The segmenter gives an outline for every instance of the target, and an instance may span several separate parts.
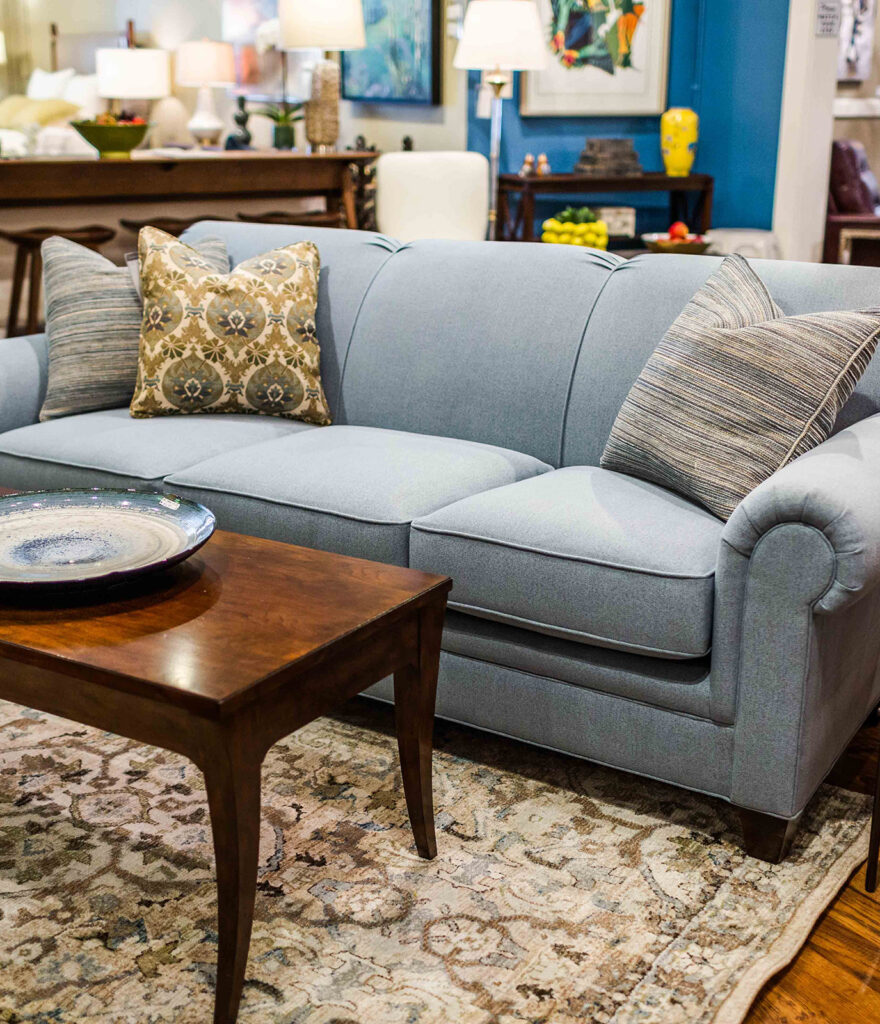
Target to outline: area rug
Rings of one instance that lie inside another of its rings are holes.
[[[788,962],[866,851],[867,799],[826,785],[807,812],[793,856],[773,867],[742,854],[735,814],[723,802],[451,726],[438,728],[435,783],[440,855],[433,863],[419,860],[411,843],[387,709],[358,701],[341,718],[318,720],[272,750],[263,769],[264,810],[256,918],[240,1024],[680,1024],[737,1024],[767,977]],[[216,947],[216,907],[209,823],[201,774],[176,755],[0,702],[0,1022],[28,1024],[205,1024],[211,1020]]]

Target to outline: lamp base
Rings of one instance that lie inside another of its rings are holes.
[[[203,147],[217,144],[224,127],[223,123],[217,114],[215,109],[213,93],[210,87],[204,86],[199,88],[196,109],[194,114],[187,124],[187,128],[198,144]]]
[[[319,153],[334,152],[339,134],[340,68],[335,61],[325,59],[317,63],[312,74],[311,98],[305,105],[305,134],[313,152]]]

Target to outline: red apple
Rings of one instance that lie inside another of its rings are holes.
[[[688,225],[681,221],[677,221],[672,224],[669,229],[669,235],[670,239],[679,240],[686,240],[690,232]]]

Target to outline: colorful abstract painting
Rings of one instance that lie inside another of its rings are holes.
[[[530,115],[658,114],[665,108],[670,8],[672,0],[539,0],[539,10],[546,30],[550,59],[546,70],[525,75],[521,96],[521,114]]]
[[[362,50],[342,54],[342,94],[345,99],[374,103],[440,104],[440,0],[363,0],[367,47]]]

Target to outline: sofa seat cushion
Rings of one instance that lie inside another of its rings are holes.
[[[703,509],[660,487],[597,467],[569,467],[460,501],[413,522],[411,544],[411,566],[449,574],[455,580],[449,607],[528,629],[591,644],[667,658],[698,658],[706,655],[711,645],[714,575],[722,523]]]
[[[411,521],[470,495],[550,471],[549,466],[528,455],[479,443],[368,427],[332,426],[268,442],[243,452],[233,451],[171,475],[167,483],[178,493],[203,502],[214,511],[222,528],[402,565],[408,564]]]
[[[246,414],[133,420],[127,408],[98,411],[61,418],[0,433],[0,484],[9,488],[32,489],[74,486],[123,486],[144,489],[161,487],[167,474],[221,453],[314,428],[298,422]]]

